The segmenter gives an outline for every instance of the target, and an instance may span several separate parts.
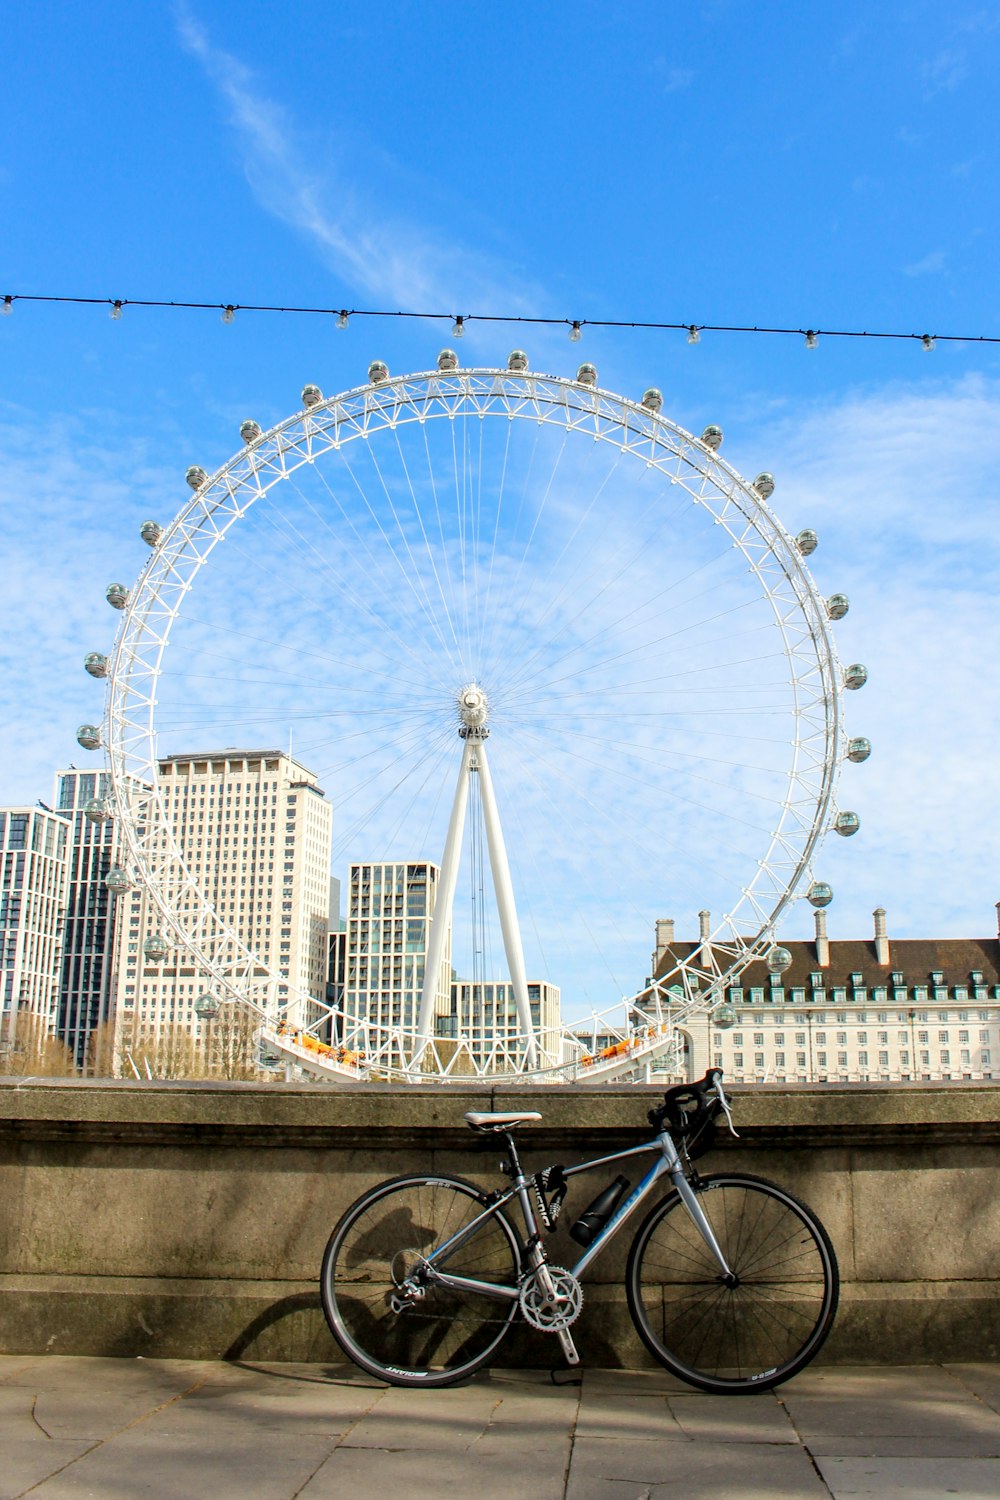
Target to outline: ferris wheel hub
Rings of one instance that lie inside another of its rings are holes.
[[[470,731],[480,734],[484,732],[489,710],[489,699],[484,690],[477,683],[471,683],[460,690],[456,696],[456,702],[461,723],[460,733],[466,738]]]

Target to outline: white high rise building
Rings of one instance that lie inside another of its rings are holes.
[[[167,756],[159,763],[160,791],[175,840],[199,888],[224,921],[271,972],[282,976],[273,996],[276,1007],[293,999],[294,989],[323,998],[326,990],[330,892],[329,875],[332,811],[313,774],[293,758],[277,750],[228,750]],[[137,1037],[154,1038],[171,1026],[195,1035],[194,1001],[211,981],[183,950],[172,952],[161,965],[145,960],[143,943],[162,926],[157,911],[143,889],[137,888],[120,898],[116,963],[117,1027]],[[292,1009],[289,1019],[296,1025],[309,1024],[315,1017]]]
[[[10,1044],[19,1014],[37,1018],[49,1034],[55,1034],[58,1010],[59,976],[66,906],[68,825],[67,819],[41,806],[15,807],[0,810],[0,1042]]]
[[[507,1052],[515,1050],[522,1031],[513,985],[508,981],[472,981],[457,980],[452,983],[450,1014],[439,1018],[436,1024],[437,1035],[464,1036],[477,1063],[483,1066],[495,1055],[500,1058]],[[539,1051],[539,1066],[554,1066],[561,1061],[560,1022],[560,990],[556,985],[528,980],[527,989],[533,1031]]]
[[[114,898],[104,882],[114,862],[118,828],[113,820],[93,821],[84,815],[88,801],[105,798],[110,790],[108,773],[70,769],[56,773],[54,805],[68,820],[66,905],[56,1033],[72,1053],[78,1066],[85,1065],[89,1040],[96,1027],[109,1022],[113,1015]]]
[[[344,1040],[349,1047],[365,1050],[364,1028],[367,1021],[382,1028],[399,1027],[408,1046],[413,1039],[422,993],[430,921],[436,901],[440,874],[438,866],[424,861],[351,864],[347,923]],[[441,965],[435,1001],[435,1016],[446,1015],[450,1010],[450,932]]]

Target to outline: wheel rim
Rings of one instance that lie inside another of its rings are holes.
[[[487,1361],[506,1331],[517,1307],[516,1301],[500,1301],[425,1283],[423,1297],[407,1298],[402,1281],[419,1269],[421,1259],[483,1211],[482,1195],[446,1183],[423,1180],[396,1186],[364,1204],[336,1236],[323,1272],[324,1305],[333,1331],[350,1354],[375,1372],[418,1380],[436,1375],[456,1379]],[[495,1216],[447,1262],[450,1271],[513,1288],[519,1275],[516,1243],[506,1222]],[[407,1303],[400,1312],[393,1309],[393,1296]]]
[[[721,1181],[707,1185],[701,1199],[737,1284],[729,1286],[679,1199],[653,1224],[641,1247],[638,1273],[642,1282],[634,1287],[638,1311],[653,1346],[682,1378],[735,1388],[777,1383],[812,1357],[827,1332],[833,1308],[834,1274],[828,1249],[795,1204],[780,1192],[747,1183]]]

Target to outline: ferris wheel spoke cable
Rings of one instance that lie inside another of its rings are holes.
[[[453,620],[432,547],[428,537],[423,515],[415,490],[400,438],[398,426],[394,432],[399,459],[409,488],[413,511],[419,527],[424,551],[431,568],[438,597],[454,642],[457,657],[460,658],[461,652]],[[442,645],[447,656],[451,652],[442,640]]]
[[[366,600],[353,590],[346,576],[349,570],[342,566],[335,571],[317,547],[298,530],[284,514],[275,515],[264,496],[265,503],[257,510],[264,523],[287,542],[297,541],[302,559],[318,558],[324,570],[329,572],[330,588],[365,616],[377,629],[378,634],[370,637],[370,645],[381,651],[387,664],[396,663],[395,670],[381,673],[388,681],[398,677],[398,656],[379,644],[379,635],[391,634],[396,651],[403,650],[418,666],[421,660],[403,634],[392,630],[384,618],[373,610]],[[273,566],[264,564],[255,554],[239,547],[238,543],[231,548],[255,569],[269,578],[273,577]],[[282,583],[283,591],[293,593],[309,608],[315,601],[294,581],[297,575],[294,568]],[[352,671],[360,670],[354,663],[330,657],[331,663]],[[294,480],[290,477],[286,482],[301,498],[305,499]],[[370,669],[372,675],[380,675],[373,665]]]
[[[368,691],[374,696],[385,691],[381,686],[364,687],[364,683],[371,677],[377,677],[396,686],[412,688],[421,695],[421,699],[428,702],[426,677],[417,682],[401,676],[399,672],[380,671],[369,664],[363,666],[351,659],[332,656],[328,653],[307,649],[301,645],[286,643],[283,649],[294,657],[317,662],[356,674],[362,681],[351,686],[351,691]],[[220,623],[188,616],[186,623],[198,625],[230,640],[244,640],[249,643],[274,648],[273,637],[256,635],[251,632]],[[332,692],[344,690],[315,677],[290,679],[284,671],[272,678],[253,679],[257,682],[274,681],[278,683],[292,680],[315,685],[319,690]],[[210,660],[216,659],[230,663],[234,661],[233,653],[203,648],[198,655]],[[173,675],[167,668],[162,675],[168,677]],[[259,661],[253,660],[253,667],[259,670]],[[216,680],[226,680],[221,675]]]
[[[692,630],[720,619],[736,615],[753,604],[754,600],[746,600],[725,610],[719,611],[692,624],[670,632],[651,641],[646,641],[595,661],[558,677],[546,679],[545,686],[550,689],[565,682],[574,680],[642,654],[643,658],[655,647],[677,640]],[[602,633],[596,633],[590,642],[584,642],[580,648],[576,648],[551,664],[553,668],[563,664],[586,645],[596,643]]]
[[[489,555],[489,564],[484,602],[480,615],[480,631],[477,643],[477,658],[482,661],[485,657],[486,643],[486,633],[492,614],[493,581],[498,549],[501,518],[509,460],[511,440],[514,424],[507,423],[503,454],[500,471],[492,537]]]
[[[283,513],[280,520],[290,528],[308,552],[319,558],[330,579],[331,591],[359,610],[375,627],[376,635],[371,638],[371,644],[382,652],[387,662],[393,662],[393,654],[381,642],[381,637],[387,635],[397,651],[401,650],[419,663],[420,658],[402,629],[396,630],[388,621],[383,613],[374,609],[343,575],[348,571],[344,558],[340,559],[336,568],[319,551],[309,538],[304,537],[288,516]],[[412,595],[428,622],[436,629],[436,625],[427,609],[426,603],[415,590],[412,581],[384,531],[380,528],[388,550],[399,571],[406,577]],[[301,491],[293,480],[289,480],[291,487],[301,495]],[[366,547],[366,553],[376,562],[370,548]]]
[[[411,590],[446,657],[450,650],[440,629],[434,608],[404,529],[389,486],[386,480],[374,449],[369,445],[368,455],[376,474],[405,553],[408,567],[399,560],[400,566],[407,577]],[[450,624],[450,613],[446,602],[442,602]],[[386,541],[395,555],[393,543],[386,536]],[[416,502],[410,485],[411,496]],[[419,592],[415,580],[420,584]]]
[[[640,520],[645,521],[648,517],[652,523],[650,531],[642,537],[623,555],[619,548],[617,570],[609,576],[607,567],[616,560],[615,555],[607,553],[607,531],[601,535],[600,562],[580,579],[567,577],[559,594],[551,600],[536,628],[540,629],[543,622],[552,615],[564,597],[572,593],[576,602],[575,613],[559,623],[555,630],[529,654],[515,678],[515,682],[528,673],[535,659],[549,649],[595,606],[598,600],[606,593],[642,559],[648,556],[654,544],[660,540],[664,525],[662,513],[653,518],[659,496],[654,494]],[[677,587],[686,580],[680,579],[655,593],[653,600]],[[588,515],[603,491],[603,485],[598,488],[588,508]],[[610,482],[622,458],[620,453],[615,465],[605,479],[605,484]],[[603,626],[594,639],[614,628],[616,621]],[[587,641],[575,644],[567,656],[586,647]],[[711,559],[691,572],[690,577],[717,559]],[[725,548],[717,557],[724,558],[731,549]],[[587,592],[592,581],[597,581],[598,586]],[[676,514],[687,507],[678,504]]]
[[[415,589],[412,577],[404,565],[373,506],[364,487],[360,482],[347,452],[342,448],[339,455],[365,507],[383,541],[389,558],[394,565],[393,576],[398,575],[405,585],[404,597],[412,596],[432,628],[437,627],[426,601]],[[419,659],[406,640],[401,636],[397,637],[406,654]],[[385,629],[385,623],[377,613],[366,606],[365,612]],[[378,562],[367,543],[362,541],[363,548],[371,558],[374,566],[378,568]],[[371,449],[369,444],[366,452],[371,457]]]

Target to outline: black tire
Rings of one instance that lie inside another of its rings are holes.
[[[719,1394],[745,1394],[770,1389],[797,1373],[814,1357],[830,1331],[838,1303],[839,1277],[835,1254],[826,1231],[813,1214],[788,1191],[765,1180],[746,1175],[722,1174],[701,1179],[698,1200],[738,1281],[729,1287],[676,1190],[652,1209],[638,1231],[629,1256],[626,1284],[630,1312],[642,1339],[655,1358],[678,1377],[700,1389]]]
[[[382,1183],[353,1204],[337,1225],[325,1250],[321,1272],[321,1301],[331,1331],[344,1352],[368,1373],[391,1384],[405,1386],[445,1386],[462,1380],[489,1363],[518,1310],[518,1302],[426,1284],[423,1295],[396,1313],[390,1299],[398,1286],[425,1257],[488,1206],[488,1196],[468,1182],[452,1177],[411,1175]],[[521,1265],[519,1242],[509,1222],[499,1210],[478,1229],[472,1239],[448,1258],[446,1270],[516,1289]]]

